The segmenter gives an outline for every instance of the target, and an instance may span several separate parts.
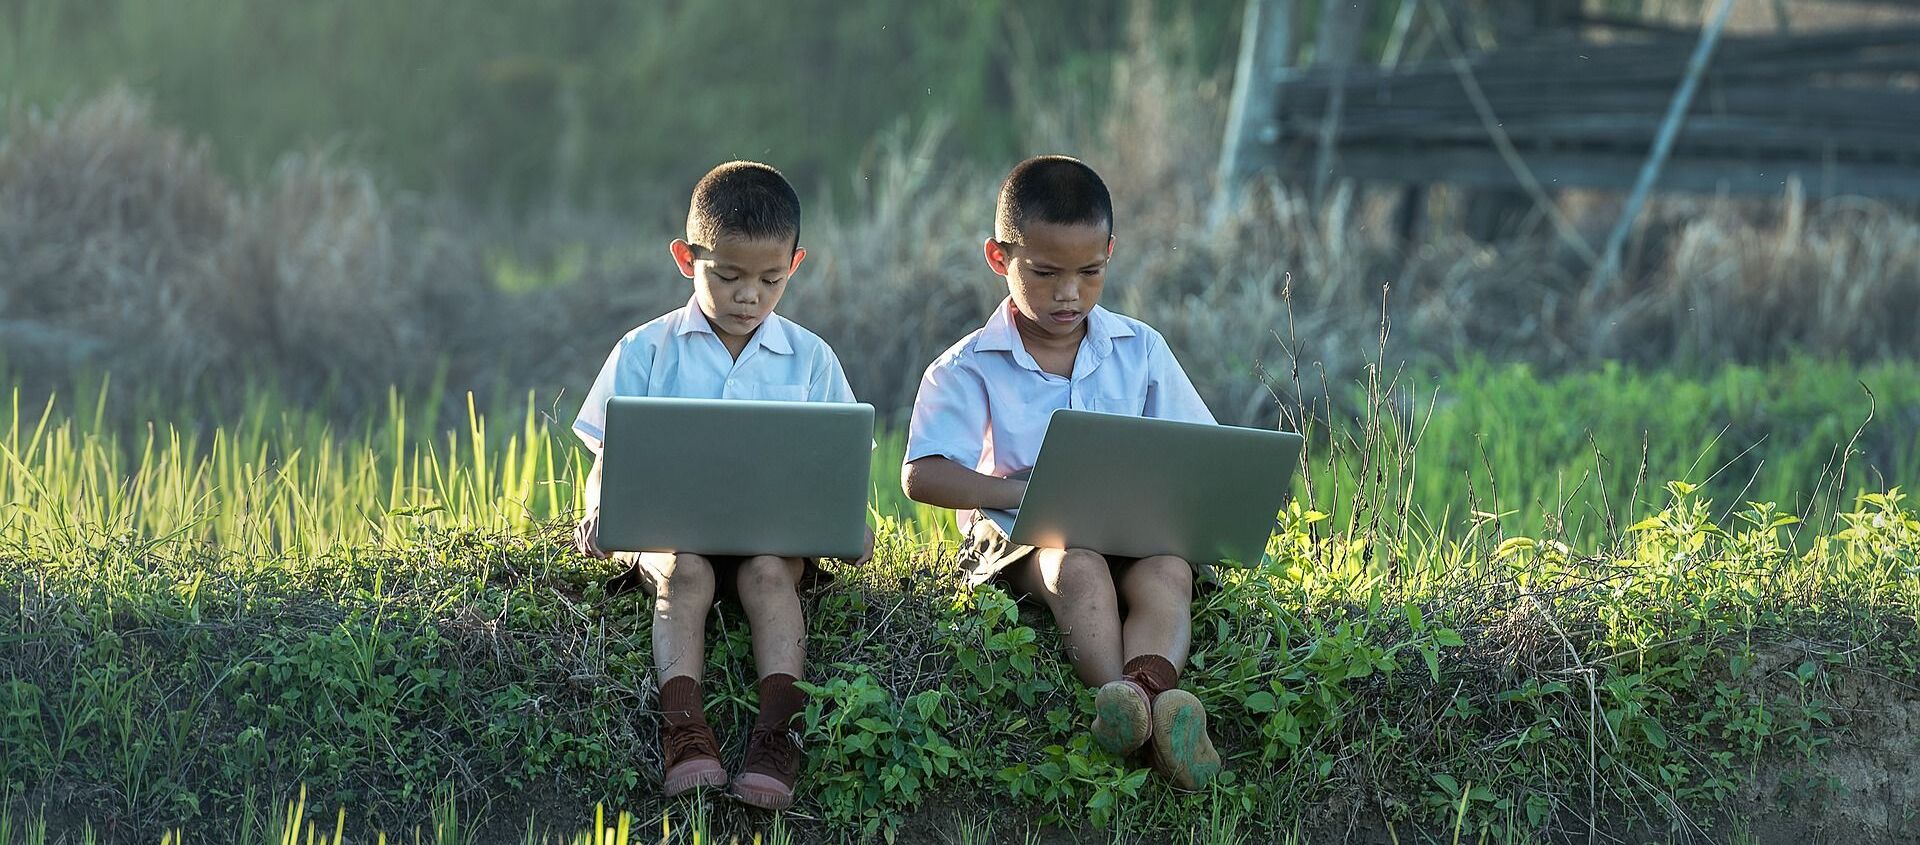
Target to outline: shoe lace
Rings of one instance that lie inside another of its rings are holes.
[[[663,739],[666,761],[669,766],[685,760],[701,757],[718,759],[719,753],[717,743],[710,729],[703,725],[689,725],[670,728],[664,732]]]
[[[742,766],[745,770],[779,774],[783,777],[791,777],[798,769],[799,748],[789,729],[781,725],[761,725],[753,728],[749,736],[747,754]]]

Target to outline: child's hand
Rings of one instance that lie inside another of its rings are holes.
[[[598,545],[598,525],[599,517],[597,511],[588,513],[576,526],[574,539],[577,550],[584,554],[597,559],[605,559],[611,556]]]

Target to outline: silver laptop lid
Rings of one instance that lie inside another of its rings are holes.
[[[1170,554],[1192,561],[1258,565],[1289,491],[1303,440],[1291,432],[1181,422],[1066,409],[1054,412],[1010,536],[1015,543],[1052,548],[1085,548],[1112,556],[1137,557]]]
[[[665,551],[715,555],[762,555],[856,558],[864,551],[874,413],[870,404],[617,397],[608,400],[603,455],[600,545],[611,551]]]

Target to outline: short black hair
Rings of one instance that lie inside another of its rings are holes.
[[[756,239],[791,237],[797,249],[800,227],[800,203],[797,193],[781,173],[770,165],[749,161],[731,161],[715,167],[700,180],[693,191],[687,222],[687,241],[696,246],[711,249],[721,235],[731,235]]]
[[[1047,155],[1030,158],[1016,165],[1003,182],[996,205],[995,238],[1007,243],[1020,243],[1026,226],[1036,222],[1071,225],[1078,224],[1104,224],[1111,235],[1113,228],[1113,211],[1111,197],[1105,184],[1094,170],[1078,159],[1059,155]]]

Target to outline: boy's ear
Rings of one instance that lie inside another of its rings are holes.
[[[1110,234],[1107,247],[1107,256],[1110,260],[1114,251],[1115,241],[1114,237]]]
[[[683,239],[675,239],[670,244],[670,250],[683,276],[690,279],[695,277],[694,262],[696,258],[692,245]]]
[[[1008,265],[1011,259],[1003,244],[994,238],[990,237],[984,243],[984,256],[987,264],[997,275],[1004,276],[1008,275]]]
[[[793,255],[788,275],[790,279],[797,271],[807,254],[806,249],[796,246]]]

